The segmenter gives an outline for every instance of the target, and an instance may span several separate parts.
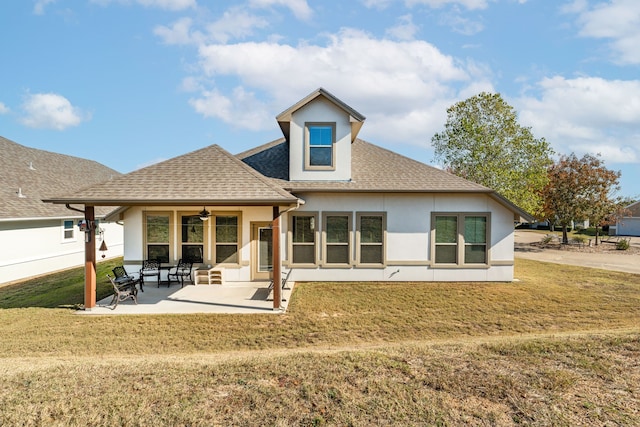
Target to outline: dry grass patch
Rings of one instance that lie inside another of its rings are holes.
[[[29,307],[0,310],[0,425],[114,425],[137,426],[174,425],[523,425],[640,425],[640,276],[517,259],[516,266],[517,283],[298,283],[285,315],[213,315],[77,316],[71,309]]]
[[[0,425],[190,425],[194,426],[217,425],[528,425],[638,425],[640,421],[640,335],[635,333],[534,338],[491,339],[484,342],[435,344],[401,344],[362,350],[311,350],[287,352],[254,352],[222,356],[173,358],[161,356],[105,361],[71,359],[54,366],[24,370],[3,376],[5,386],[0,392]]]
[[[503,335],[634,328],[640,324],[640,277],[631,274],[579,269],[575,267],[522,260],[517,260],[518,283],[302,283],[297,285],[289,305],[289,312],[283,315],[218,315],[212,314],[117,316],[92,317],[74,315],[72,310],[29,308],[0,310],[0,357],[35,356],[41,355],[174,354],[204,353],[225,351],[391,343],[400,341],[495,335]]]

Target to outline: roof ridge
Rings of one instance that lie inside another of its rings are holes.
[[[221,147],[219,147],[227,156],[239,165],[248,172],[250,173],[267,185],[278,192],[281,195],[286,197],[291,196],[295,197],[295,196],[281,187],[272,182],[269,178],[265,176],[250,166],[245,163],[240,159]]]
[[[282,137],[275,140],[266,143],[256,147],[252,148],[236,154],[235,157],[242,159],[252,156],[287,141]]]

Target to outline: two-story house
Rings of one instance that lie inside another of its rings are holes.
[[[208,271],[221,273],[223,282],[265,280],[288,272],[291,281],[509,281],[513,279],[514,253],[514,223],[530,216],[492,190],[358,139],[365,117],[324,89],[318,89],[276,117],[284,137],[235,156],[214,145],[135,171],[76,194],[52,198],[47,201],[55,203],[80,203],[89,206],[114,205],[122,206],[109,217],[123,221],[125,229],[124,264],[134,271],[146,259],[158,259],[165,264],[175,264],[178,259],[191,259],[198,270],[195,283],[206,282]]]

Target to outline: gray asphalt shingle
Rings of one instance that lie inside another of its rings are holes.
[[[0,204],[0,219],[51,218],[78,216],[63,205],[55,205],[41,202],[43,199],[57,193],[70,192],[119,176],[120,173],[97,162],[80,158],[27,147],[2,137],[0,137]],[[97,215],[106,214],[109,208],[96,209]],[[24,197],[17,196],[20,188]]]

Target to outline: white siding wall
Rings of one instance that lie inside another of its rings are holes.
[[[294,281],[500,281],[513,281],[513,262],[514,232],[513,213],[486,195],[457,195],[364,194],[346,195],[326,194],[300,195],[306,202],[298,211],[319,212],[318,229],[322,227],[322,212],[344,211],[353,213],[354,232],[357,212],[386,212],[387,223],[386,246],[386,266],[382,268],[295,268],[290,277]],[[453,269],[431,268],[428,264],[431,259],[430,238],[431,212],[487,212],[491,212],[490,246],[492,267],[486,268]],[[241,262],[238,267],[224,268],[223,277],[225,281],[251,281],[251,222],[272,221],[272,207],[233,207],[217,208],[207,207],[211,213],[229,211],[242,213]],[[131,208],[124,215],[126,233],[125,266],[132,272],[137,271],[144,257],[143,236],[143,208]],[[169,211],[174,213],[174,236],[179,237],[178,213],[189,211],[198,212],[202,207],[194,207],[190,209],[182,207],[169,207],[147,208],[146,211]],[[288,244],[287,239],[288,213],[281,216],[281,257],[284,263],[288,262]],[[210,220],[206,230],[209,237],[205,252],[206,264],[210,263],[213,252],[213,228]],[[177,259],[179,241],[173,241],[172,252]],[[322,254],[322,241],[316,245],[318,260]]]
[[[632,217],[625,217],[621,221],[617,223],[616,232],[617,235],[626,236],[640,236],[640,218]]]
[[[0,284],[24,279],[65,269],[84,265],[85,256],[84,251],[84,233],[78,232],[77,221],[81,218],[66,218],[73,221],[74,238],[70,240],[63,239],[63,219],[30,220],[20,221],[0,221]],[[101,222],[99,226],[105,230],[104,236],[108,249],[105,255],[110,258],[123,255],[123,227],[115,223],[107,223]],[[96,250],[100,246],[101,240],[96,236]],[[102,254],[97,251],[98,260]]]
[[[354,223],[356,212],[376,211],[387,213],[386,268],[333,268],[329,269],[311,268],[295,268],[291,276],[291,280],[306,281],[328,280],[336,281],[513,281],[513,261],[514,233],[513,213],[486,195],[453,195],[363,194],[357,195],[315,194],[301,196],[307,203],[299,210],[318,212],[321,216],[323,211],[347,211],[354,212]],[[430,248],[431,212],[491,212],[490,242],[491,262],[498,265],[493,265],[489,268],[455,269],[432,268],[425,264],[431,259]],[[286,217],[282,227],[282,241],[286,243]],[[321,247],[323,242],[317,242],[318,258],[322,255]],[[286,244],[283,244],[283,260],[288,259],[286,252]],[[417,265],[407,265],[414,261]]]
[[[351,128],[348,114],[321,96],[313,102],[304,106],[293,114],[290,126],[290,179],[294,181],[315,180],[323,180],[346,181],[351,179]],[[305,142],[304,138],[306,122],[336,122],[336,138],[335,151],[336,166],[334,171],[305,171]]]

